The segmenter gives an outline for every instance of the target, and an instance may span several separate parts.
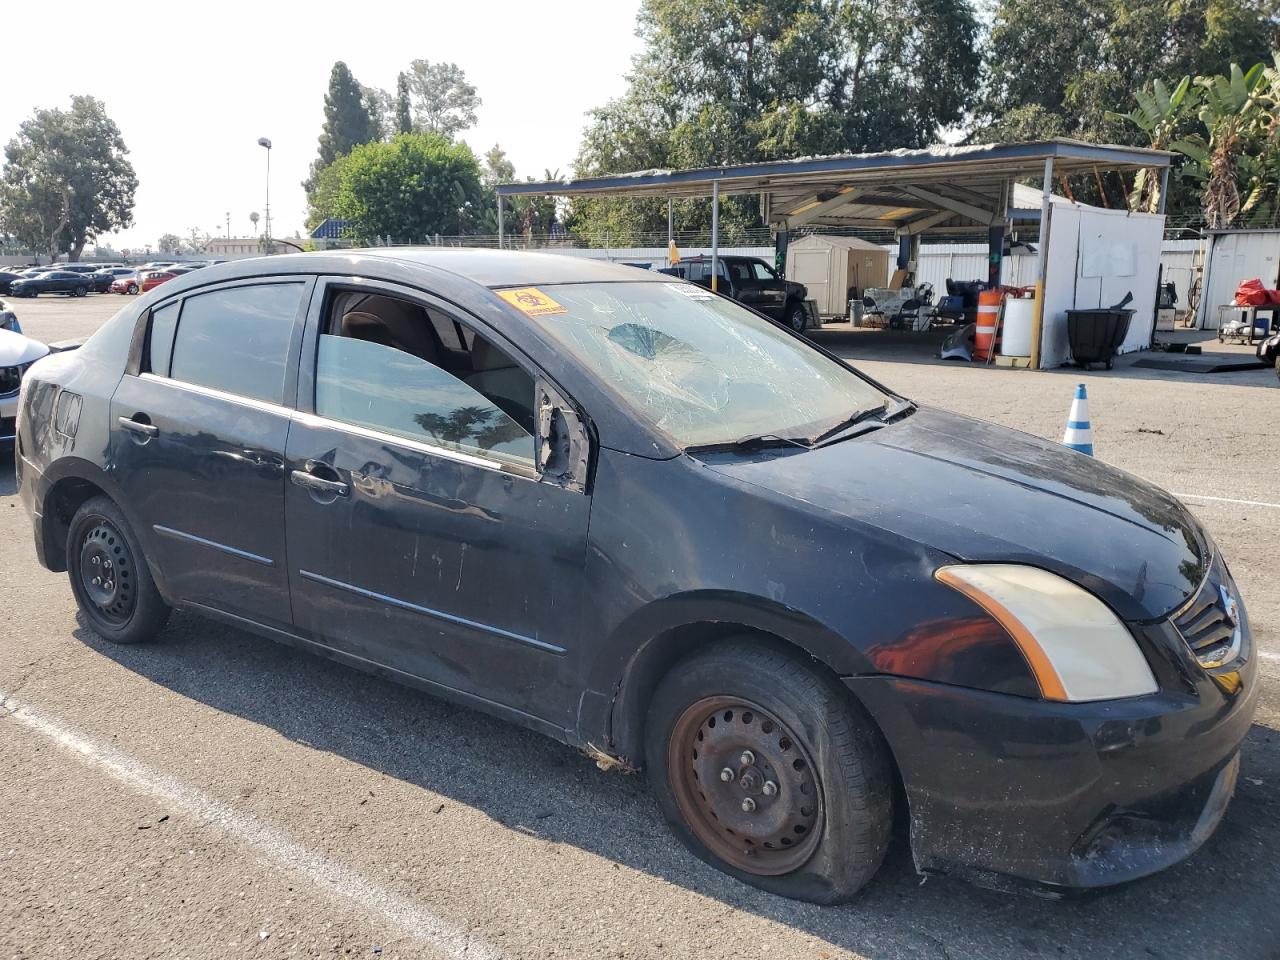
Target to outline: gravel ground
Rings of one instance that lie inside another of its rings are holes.
[[[915,875],[903,843],[858,902],[835,909],[792,903],[741,886],[689,857],[668,834],[640,778],[602,772],[582,756],[539,736],[388,683],[191,616],[175,615],[160,643],[137,648],[106,645],[79,624],[65,578],[39,568],[7,464],[0,471],[0,691],[0,957],[505,957],[1054,958],[1280,957],[1280,922],[1273,904],[1280,876],[1280,698],[1267,688],[1246,748],[1237,795],[1217,835],[1191,860],[1145,882],[1066,903],[1011,897]],[[909,344],[838,330],[818,337],[909,397],[1058,439],[1076,382],[1088,384],[1098,456],[1181,494],[1224,550],[1245,595],[1269,682],[1280,675],[1280,592],[1274,572],[1280,515],[1274,419],[1280,392],[1270,371],[1198,377],[1142,370],[1034,373],[931,363]],[[124,297],[14,302],[27,333],[48,340],[86,335],[124,303]]]

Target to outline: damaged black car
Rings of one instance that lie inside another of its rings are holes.
[[[501,251],[395,250],[281,256],[214,266],[173,280],[124,308],[79,350],[39,360],[23,380],[16,443],[18,483],[42,564],[67,575],[86,622],[109,641],[151,641],[180,607],[509,719],[578,747],[603,764],[645,770],[667,820],[693,853],[745,882],[786,896],[827,903],[850,899],[880,868],[895,821],[905,825],[917,870],[1054,893],[1131,881],[1186,858],[1209,837],[1226,811],[1259,687],[1247,616],[1223,556],[1181,503],[1148,483],[1050,442],[910,402],[783,326],[707,289],[668,276],[576,258]]]

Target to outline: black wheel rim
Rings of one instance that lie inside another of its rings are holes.
[[[677,720],[668,747],[668,777],[684,820],[704,846],[722,860],[742,871],[762,876],[779,876],[799,868],[811,857],[819,841],[824,811],[821,784],[806,745],[784,723],[754,703],[735,697],[709,697],[692,704]]]
[[[136,604],[136,587],[133,557],[124,538],[116,527],[105,519],[99,519],[82,540],[79,561],[79,581],[85,596],[94,613],[107,622],[116,625],[126,623],[132,615]]]

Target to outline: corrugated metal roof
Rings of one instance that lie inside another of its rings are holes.
[[[574,180],[502,184],[496,188],[499,195],[706,197],[717,182],[723,195],[760,193],[764,198],[768,221],[793,228],[808,224],[844,227],[905,229],[914,232],[981,228],[1011,219],[1013,184],[1022,179],[1040,180],[1046,161],[1052,159],[1056,176],[1107,170],[1132,171],[1170,166],[1171,152],[1061,139],[1021,143],[955,146],[832,156],[677,171],[654,170]]]

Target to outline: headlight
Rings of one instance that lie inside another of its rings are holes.
[[[968,596],[1002,625],[1022,651],[1045,699],[1068,702],[1094,701],[1153,694],[1157,689],[1155,678],[1130,631],[1096,596],[1062,577],[1034,567],[1011,564],[970,564],[941,567],[935,574],[936,579]]]

